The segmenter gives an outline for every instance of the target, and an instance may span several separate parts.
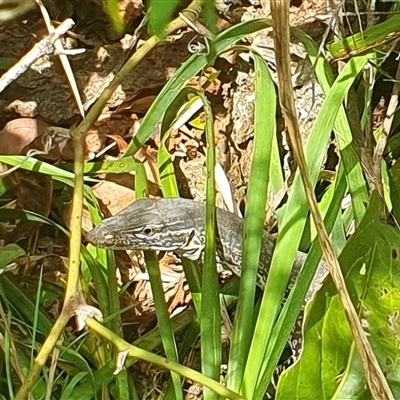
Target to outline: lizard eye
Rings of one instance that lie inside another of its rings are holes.
[[[154,234],[154,229],[150,227],[147,227],[143,228],[142,232],[146,235],[150,236]]]

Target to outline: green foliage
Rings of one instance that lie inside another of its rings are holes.
[[[158,327],[135,342],[138,347],[152,351],[162,346],[169,362],[183,362],[201,334],[202,373],[218,381],[221,367],[220,301],[238,301],[228,365],[227,386],[248,399],[263,399],[296,320],[321,256],[321,251],[315,239],[315,228],[309,218],[307,203],[300,175],[296,173],[284,206],[280,207],[279,235],[265,291],[258,304],[255,284],[265,212],[268,183],[275,194],[285,186],[276,136],[276,108],[279,103],[267,63],[257,53],[252,53],[256,73],[255,140],[245,215],[243,269],[239,290],[219,289],[215,265],[215,163],[212,110],[204,91],[187,87],[187,82],[208,67],[212,61],[201,54],[193,54],[166,84],[144,118],[141,127],[121,160],[92,162],[85,165],[85,198],[95,225],[101,220],[101,213],[90,186],[100,181],[100,174],[134,172],[137,198],[149,195],[144,165],[132,157],[152,135],[156,125],[161,123],[161,140],[158,163],[163,195],[170,198],[179,195],[176,173],[168,145],[171,132],[188,122],[205,131],[207,138],[207,219],[206,262],[202,274],[189,262],[183,263],[197,314],[189,310],[173,318],[168,315],[156,256],[150,252],[146,257],[157,311]],[[400,399],[400,389],[398,359],[398,311],[400,307],[399,231],[381,220],[383,202],[370,192],[346,105],[347,94],[366,78],[363,71],[368,62],[377,60],[375,52],[364,53],[380,43],[384,35],[398,35],[397,19],[393,18],[362,35],[355,35],[329,47],[335,56],[349,56],[349,51],[364,51],[363,55],[351,58],[336,78],[327,60],[319,53],[317,44],[301,30],[292,30],[305,48],[326,99],[310,133],[306,148],[306,157],[312,182],[315,186],[321,182],[320,172],[327,155],[327,146],[333,131],[340,159],[333,181],[322,195],[320,205],[333,244],[337,252],[354,302],[396,399]],[[276,399],[350,398],[369,399],[364,372],[336,291],[329,279],[306,310],[303,353],[298,363],[282,375],[276,393]],[[115,377],[115,355],[106,344],[91,334],[85,333],[75,339],[66,336],[60,350],[56,383],[53,389],[54,399],[90,400],[107,388],[114,398],[139,398],[131,382],[129,368],[137,359],[129,359],[126,364],[127,371]],[[34,291],[27,290],[25,280],[2,274],[0,278],[0,298],[7,311],[7,323],[20,325],[28,332],[26,341],[18,342],[8,335],[0,371],[3,389],[12,396],[18,387],[13,380],[12,344],[16,349],[23,374],[30,370],[32,361],[27,354],[36,352],[53,327],[52,317],[44,311],[45,300],[54,299],[60,292],[60,288],[37,279]],[[116,265],[112,253],[89,245],[81,249],[83,293],[89,299],[95,298],[105,318],[105,325],[119,336],[123,337],[120,302],[121,289],[116,282]],[[53,165],[29,157],[0,155],[0,162],[45,174],[65,188],[74,188],[75,176],[71,165]],[[251,34],[271,26],[271,21],[261,19],[240,23],[217,35],[210,43],[216,56],[232,50],[236,44]],[[396,223],[400,222],[400,174],[398,162],[392,166],[384,161],[386,203]],[[181,2],[152,0],[149,12],[150,30],[160,37]],[[299,243],[312,243],[305,265],[282,308],[281,304]],[[7,221],[12,216],[46,224],[68,236],[68,231],[58,223],[28,212],[0,209],[0,221]],[[11,244],[0,249],[0,270],[27,254],[19,245]],[[183,398],[181,375],[174,369],[166,398]],[[370,96],[356,91],[357,101],[364,117],[372,114]],[[208,0],[203,6],[209,30],[216,25],[214,3]],[[36,400],[44,397],[49,379],[47,370],[32,393]],[[390,143],[392,161],[400,156],[398,138],[394,135]],[[118,2],[109,0],[107,6],[111,15],[117,15]],[[351,206],[343,213],[341,206],[345,194],[350,194]],[[346,243],[348,228],[353,222],[357,230]],[[217,398],[216,393],[209,389],[204,391],[205,399]],[[206,124],[195,115],[201,109],[205,110]],[[9,185],[2,182],[0,197],[9,191]],[[180,349],[176,342],[177,333],[184,333]],[[397,131],[399,118],[397,114],[391,131]],[[252,51],[242,45],[239,51]],[[1,327],[2,335],[9,334]]]
[[[150,8],[148,12],[149,24],[151,34],[157,35],[163,38],[164,34],[166,25],[170,22],[174,13],[177,9],[180,4],[180,0],[150,0]]]
[[[358,305],[358,311],[370,341],[396,398],[400,396],[398,353],[399,338],[397,330],[398,312],[400,305],[400,236],[399,231],[379,220],[380,204],[374,197],[359,228],[347,243],[340,257],[340,262],[354,303]],[[297,365],[285,373],[280,381],[277,399],[297,398],[299,392],[304,399],[308,397],[366,399],[371,397],[365,390],[366,384],[364,372],[361,367],[358,354],[355,350],[351,333],[337,294],[330,280],[319,293],[309,310],[309,315],[305,329],[305,351]]]

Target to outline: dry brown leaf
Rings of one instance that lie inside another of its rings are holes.
[[[44,216],[48,217],[50,212],[52,196],[52,188],[53,190],[52,180],[46,175],[28,171],[19,168],[10,175],[13,184],[17,192],[18,201],[17,202],[20,209],[28,210]]]
[[[128,146],[127,142],[121,136],[117,134],[116,134],[107,135],[107,137],[111,139],[117,144],[119,151],[120,154],[123,154],[127,148]]]
[[[0,154],[5,155],[17,155],[24,154],[23,150],[38,137],[44,133],[48,125],[42,121],[31,118],[20,118],[9,121],[0,132]]]
[[[116,113],[121,114],[126,113],[133,114],[137,114],[144,115],[148,110],[155,99],[163,87],[162,85],[153,85],[155,86],[150,86],[138,91],[133,95],[127,99],[116,109]]]
[[[101,128],[91,129],[86,136],[85,140],[86,148],[86,155],[90,153],[97,153],[103,149],[106,139],[106,133],[101,130]]]
[[[136,197],[134,191],[126,187],[110,181],[103,181],[93,187],[93,191],[95,195],[102,203],[106,208],[111,215],[115,215],[120,211],[125,208],[134,201]]]

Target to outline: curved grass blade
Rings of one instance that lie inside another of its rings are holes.
[[[95,372],[93,377],[85,378],[81,385],[75,390],[71,397],[71,400],[91,400],[102,388],[106,383],[107,385],[115,378],[114,374],[115,368],[115,363],[110,363]],[[136,340],[133,344],[138,347],[148,351],[152,351],[161,345],[162,345],[160,333],[158,327],[157,327]],[[180,333],[192,321],[195,316],[193,311],[189,310],[177,315],[171,319],[173,331]],[[137,361],[134,359],[128,359],[125,365],[127,369]]]
[[[189,60],[184,63],[164,87],[151,106],[143,120],[139,130],[126,150],[124,157],[132,156],[137,152],[150,137],[153,133],[154,129],[161,120],[166,108],[168,108],[172,102],[186,84],[188,80],[194,76],[209,64],[206,57],[199,55],[193,55]],[[271,26],[272,22],[267,19],[259,19],[257,20],[247,21],[236,25],[217,36],[211,43],[216,55],[228,50],[231,46],[248,35],[257,31]]]
[[[259,379],[265,354],[271,335],[274,319],[277,314],[285,292],[291,271],[292,266],[305,224],[308,211],[308,205],[300,175],[297,171],[285,212],[275,250],[272,259],[266,287],[264,293],[259,315],[256,325],[254,337],[250,351],[242,390],[246,398],[253,398],[254,390]],[[311,182],[315,185],[318,177],[325,153],[321,149],[326,149],[330,134],[340,107],[349,89],[357,76],[369,59],[369,55],[353,57],[342,71],[336,80],[324,103],[316,120],[308,141],[305,154],[309,170]]]
[[[61,400],[68,400],[75,389],[76,385],[89,373],[81,370],[78,374],[76,374],[66,388],[62,391],[62,395],[60,399]]]
[[[235,391],[239,391],[242,381],[253,333],[254,319],[254,303],[256,288],[257,275],[263,241],[264,224],[265,218],[270,168],[271,152],[273,139],[276,133],[276,95],[274,83],[264,60],[257,54],[253,53],[256,77],[256,91],[254,137],[254,152],[251,167],[247,198],[248,200],[245,213],[243,237],[243,255],[238,307],[235,320],[228,369],[228,377],[227,386]]]
[[[212,390],[224,398],[227,398],[235,400],[245,400],[245,398],[228,389],[214,380],[207,377],[197,371],[172,361],[166,359],[162,357],[131,345],[121,338],[115,335],[100,323],[91,318],[88,318],[87,323],[89,327],[114,344],[117,348],[122,350],[127,349],[129,357],[138,358],[161,367],[180,374],[182,376],[195,381],[204,386]]]
[[[45,162],[36,159],[32,157],[18,156],[6,156],[0,155],[0,162],[10,165],[15,166],[19,165],[20,168],[28,170],[34,172],[38,172],[46,175],[50,175],[54,180],[60,180],[57,178],[62,178],[72,180],[75,178],[75,174]],[[98,180],[87,177],[85,177],[85,181],[92,182],[97,182]]]
[[[207,166],[206,201],[206,217],[205,226],[206,236],[205,243],[204,266],[202,281],[201,326],[201,336],[202,340],[201,347],[202,372],[207,376],[219,382],[222,351],[221,344],[221,315],[219,295],[218,275],[216,264],[216,218],[215,199],[216,195],[215,184],[215,143],[213,117],[211,106],[204,93],[200,91],[199,95],[203,102],[206,119],[207,156],[206,160]],[[217,399],[217,394],[207,388],[204,388],[203,395],[205,400]]]
[[[335,134],[345,170],[354,213],[354,217],[357,227],[363,217],[365,212],[365,204],[367,204],[369,198],[367,188],[359,158],[354,147],[352,133],[343,104],[341,105],[334,126]],[[319,51],[318,46],[312,38],[300,30],[292,27],[292,31],[304,45],[311,62],[315,67],[315,73],[323,91],[326,96],[329,92],[334,81],[334,76],[326,59],[319,55]]]
[[[315,238],[305,263],[283,307],[273,331],[264,362],[264,370],[256,390],[254,399],[262,399],[266,391],[271,380],[272,375],[277,364],[286,345],[289,336],[294,326],[315,273],[322,255],[318,240]],[[329,206],[326,216],[324,220],[327,231],[331,231],[340,212],[341,203],[347,188],[343,166],[340,166],[334,190],[334,194]]]

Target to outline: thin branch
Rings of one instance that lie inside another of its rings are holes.
[[[3,92],[6,87],[24,73],[29,67],[31,65],[40,58],[45,55],[53,54],[55,50],[55,42],[70,29],[74,26],[75,22],[71,19],[67,19],[53,32],[49,34],[46,38],[42,39],[39,43],[35,44],[33,48],[5,73],[0,77],[0,93]]]

